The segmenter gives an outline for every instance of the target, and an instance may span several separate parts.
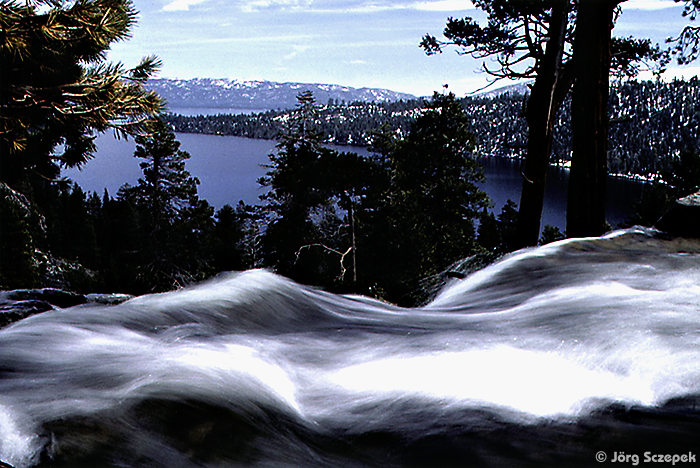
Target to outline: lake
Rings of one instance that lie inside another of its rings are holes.
[[[187,163],[187,169],[200,180],[199,195],[218,208],[226,204],[235,205],[240,199],[249,204],[257,203],[264,190],[256,181],[268,171],[263,165],[269,163],[268,155],[274,151],[276,142],[229,136],[194,134],[177,134],[183,150],[193,155]],[[135,184],[141,175],[139,160],[133,157],[135,145],[133,141],[118,140],[109,134],[99,136],[96,141],[99,148],[95,158],[86,164],[82,170],[73,169],[65,170],[63,174],[76,182],[87,192],[94,191],[101,195],[106,188],[113,197],[124,183]],[[520,161],[506,158],[481,158],[487,180],[482,187],[494,201],[494,211],[498,214],[508,198],[518,203],[523,179],[520,174]],[[563,230],[566,224],[566,197],[568,182],[568,169],[551,167],[549,171],[542,225],[551,224]],[[633,206],[638,200],[643,188],[643,183],[626,179],[610,178],[608,182],[608,196],[607,217],[613,227],[624,220],[633,212]],[[336,147],[342,151],[352,151],[362,154],[368,154],[366,148],[348,147]]]
[[[484,165],[484,171],[486,180],[482,187],[488,194],[495,204],[497,215],[508,199],[519,202],[522,186],[521,165],[522,161],[508,158],[479,158],[480,162]],[[634,213],[634,206],[640,199],[645,184],[639,181],[609,176],[607,185],[606,208],[606,217],[609,223],[614,227],[621,223]],[[566,225],[566,211],[569,170],[565,168],[550,166],[548,173],[542,222],[542,226],[548,224],[558,227],[563,231]]]

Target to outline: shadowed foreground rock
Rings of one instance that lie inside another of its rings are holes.
[[[53,288],[44,288],[40,289],[22,289],[7,291],[0,291],[0,328],[7,325],[33,315],[55,309],[60,309],[88,303],[111,304],[118,304],[131,298],[132,296],[121,294],[91,294],[85,295]]]
[[[656,224],[656,228],[666,233],[677,237],[700,238],[700,191],[683,198],[676,200],[672,206],[662,217]]]

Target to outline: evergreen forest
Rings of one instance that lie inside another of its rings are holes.
[[[128,38],[137,16],[129,0],[88,0],[77,2],[19,2],[4,0],[0,3],[0,22],[3,28],[0,84],[0,289],[54,287],[83,292],[151,293],[182,287],[226,271],[266,268],[297,281],[341,293],[359,293],[409,307],[424,302],[448,278],[462,276],[517,248],[562,238],[564,234],[549,225],[540,230],[541,202],[536,199],[545,182],[535,177],[550,163],[571,164],[572,180],[592,181],[569,187],[570,202],[594,200],[586,206],[568,205],[573,235],[601,235],[604,228],[595,212],[604,200],[600,174],[639,176],[651,181],[632,223],[653,224],[673,199],[700,189],[698,80],[664,82],[622,81],[608,90],[612,50],[623,50],[615,55],[617,63],[628,56],[627,67],[637,59],[671,60],[643,41],[612,42],[605,27],[599,55],[585,49],[578,55],[603,71],[589,89],[588,76],[567,68],[574,31],[595,30],[600,11],[573,11],[577,3],[505,8],[499,0],[477,2],[491,14],[492,27],[524,31],[517,25],[533,21],[535,38],[518,38],[512,34],[495,34],[490,50],[500,51],[506,78],[509,61],[521,61],[508,41],[522,40],[539,46],[527,51],[537,60],[558,59],[549,77],[543,64],[521,77],[537,77],[530,94],[457,98],[453,93],[436,93],[429,99],[383,103],[317,103],[311,92],[300,92],[296,108],[253,115],[183,116],[167,114],[164,101],[144,86],[162,64],[149,56],[132,69],[105,61],[110,45]],[[259,204],[213,207],[198,195],[198,179],[187,171],[188,153],[180,148],[176,132],[211,133],[277,140],[266,175],[258,182],[269,189]],[[123,185],[117,193],[87,193],[61,175],[61,168],[88,165],[95,152],[94,137],[109,130],[135,141],[142,176],[135,185]],[[509,201],[498,214],[478,184],[484,177],[476,156],[523,157],[525,162],[524,180],[533,187],[526,210]],[[483,47],[481,25],[449,19],[445,42],[426,36],[423,45],[430,54],[447,45]],[[539,115],[544,80],[552,78],[550,98],[563,89],[546,116]],[[368,146],[370,157],[329,148],[327,144]],[[680,59],[691,60],[696,51],[673,50]],[[618,2],[602,2],[610,15]],[[700,5],[688,0],[688,12],[696,11]],[[595,152],[581,144],[596,140]]]
[[[608,109],[611,120],[609,140],[608,170],[610,174],[637,176],[646,180],[659,178],[662,172],[670,170],[682,151],[700,146],[700,81],[695,77],[689,80],[657,81],[626,81],[617,83],[611,88]],[[319,107],[315,123],[322,135],[323,142],[328,144],[371,147],[378,129],[386,129],[401,137],[409,132],[411,124],[428,104],[428,99],[378,103],[355,102],[351,103],[329,103]],[[473,155],[486,157],[497,156],[523,158],[527,141],[527,125],[525,111],[528,95],[507,92],[494,96],[467,96],[459,100],[469,119],[468,129],[477,137]],[[177,133],[201,133],[265,139],[276,139],[291,111],[285,110],[254,114],[185,116],[167,113],[166,119]],[[551,159],[552,164],[565,164],[571,161],[572,143],[571,118],[571,96],[567,95],[562,106],[557,113]]]

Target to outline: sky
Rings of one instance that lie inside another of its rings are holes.
[[[129,66],[136,65],[141,57],[154,54],[164,62],[158,77],[184,79],[200,77],[333,84],[356,87],[377,87],[424,96],[443,89],[445,83],[458,97],[473,92],[486,85],[487,75],[478,72],[481,63],[452,50],[433,56],[426,56],[418,45],[426,32],[440,37],[448,17],[462,18],[469,16],[481,21],[486,17],[467,0],[134,0],[139,17],[130,39],[113,45],[109,58]],[[628,0],[613,32],[618,36],[650,37],[657,43],[678,34],[687,22],[681,15],[682,7],[670,0]],[[667,77],[682,76],[691,77],[700,73],[700,62],[681,69],[671,69]],[[513,83],[503,80],[493,88]]]

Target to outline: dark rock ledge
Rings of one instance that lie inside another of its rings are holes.
[[[672,236],[678,237],[695,238],[700,238],[700,191],[675,201],[669,209],[655,225],[656,228]]]
[[[111,304],[118,304],[133,297],[125,294],[91,294],[85,295],[54,288],[44,288],[40,289],[22,289],[7,291],[0,291],[0,328],[30,316],[50,310],[65,308],[88,303]]]

